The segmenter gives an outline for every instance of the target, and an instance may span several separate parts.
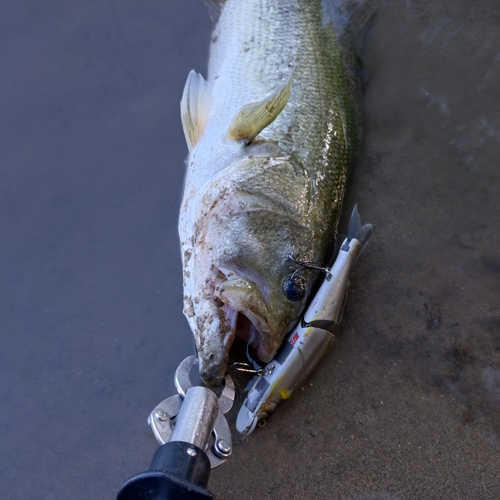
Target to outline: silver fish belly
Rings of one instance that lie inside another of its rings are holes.
[[[225,373],[229,350],[237,331],[250,340],[258,358],[265,363],[270,360],[303,311],[316,277],[314,271],[305,269],[297,274],[298,262],[309,261],[323,265],[335,234],[348,174],[358,152],[360,140],[359,86],[356,76],[355,58],[345,42],[345,33],[327,18],[321,0],[227,0],[217,3],[220,9],[212,38],[207,81],[192,71],[188,77],[181,104],[181,115],[189,152],[179,227],[184,276],[184,313],[193,332],[200,361],[200,375],[208,385],[219,385]]]

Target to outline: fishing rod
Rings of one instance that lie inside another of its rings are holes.
[[[230,410],[234,401],[235,389],[231,374],[226,375],[220,395],[205,387],[193,385],[190,375],[193,367],[199,363],[197,356],[189,356],[177,368],[174,381],[178,394],[164,400],[151,413],[147,421],[160,445],[155,453],[148,471],[135,475],[126,482],[118,493],[117,500],[169,500],[173,499],[200,500],[215,499],[214,495],[207,489],[211,469],[219,466],[228,459],[232,451],[232,440],[230,428],[224,414]],[[334,338],[333,332],[340,322],[351,271],[357,259],[373,230],[373,226],[369,224],[362,226],[356,206],[351,217],[348,233],[331,268],[320,268],[325,274],[325,278],[298,324],[288,335],[272,361],[259,370],[252,370],[244,362],[232,365],[236,371],[250,372],[255,374],[249,391],[237,416],[236,428],[242,435],[248,435],[283,402],[290,397],[295,388],[309,375],[333,342]]]

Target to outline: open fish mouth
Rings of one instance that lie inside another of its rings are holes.
[[[225,270],[212,270],[212,278],[205,281],[206,285],[202,296],[185,297],[185,310],[190,309],[188,314],[193,322],[198,333],[195,335],[200,364],[200,376],[208,386],[218,386],[224,378],[228,365],[230,349],[236,336],[246,340],[252,347],[254,356],[262,362],[268,362],[273,356],[277,348],[275,320],[267,302],[267,283],[258,275],[252,280],[248,276],[255,273]]]
[[[254,281],[247,278],[240,277],[229,279],[221,284],[218,291],[218,295],[225,305],[226,313],[232,317],[236,335],[245,340],[252,346],[257,357],[260,361],[269,362],[277,348],[277,334],[274,316],[268,305],[267,297],[261,292],[261,288]]]
[[[227,306],[225,307],[226,311],[235,318],[235,337],[237,337],[244,341],[247,347],[247,357],[252,361],[257,361],[265,362],[264,359],[270,359],[273,353],[269,353],[262,339],[262,335],[251,321],[244,313],[234,310]]]

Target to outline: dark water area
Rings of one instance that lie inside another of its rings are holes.
[[[194,351],[190,330],[182,314],[181,270],[176,226],[187,150],[180,125],[179,103],[187,73],[193,68],[205,74],[210,22],[201,0],[41,2],[26,0],[0,5],[0,336],[0,481],[3,499],[113,499],[124,480],[147,467],[157,445],[145,421],[155,404],[174,393],[173,374],[179,362]],[[352,278],[349,301],[337,343],[308,380],[272,418],[245,441],[235,435],[233,456],[211,475],[210,486],[217,498],[496,499],[500,484],[500,156],[500,3],[490,0],[476,2],[380,0],[360,51],[364,72],[364,138],[362,155],[350,183],[346,207],[358,204],[364,221],[376,224],[375,233]]]

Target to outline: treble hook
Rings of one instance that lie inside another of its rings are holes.
[[[326,267],[321,267],[316,264],[312,261],[298,261],[293,257],[291,253],[289,253],[288,258],[300,267],[291,275],[290,279],[293,280],[298,273],[304,269],[311,269],[323,272],[328,276],[330,272],[330,268]]]
[[[261,368],[257,370],[252,367],[253,366],[248,363],[239,362],[235,362],[229,367],[229,371],[236,371],[240,372],[249,373],[261,377],[272,373],[276,365],[271,364],[264,368]]]
[[[236,371],[253,374],[259,376],[259,377],[264,375],[264,369],[255,370],[249,363],[235,362],[230,367],[230,371]]]

